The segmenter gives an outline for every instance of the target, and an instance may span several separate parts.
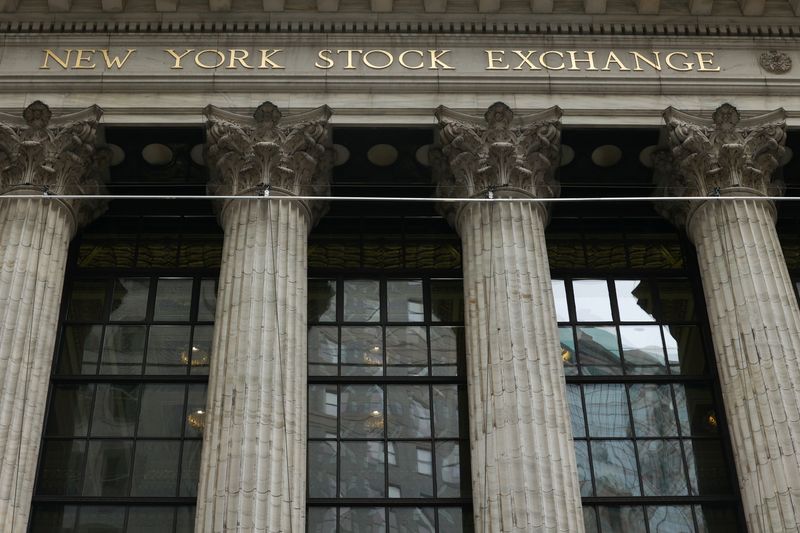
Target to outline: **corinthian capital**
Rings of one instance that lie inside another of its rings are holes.
[[[503,103],[498,102],[489,107],[483,118],[459,113],[442,106],[437,109],[436,116],[439,122],[438,150],[434,150],[435,174],[438,195],[444,198],[481,196],[490,192],[506,195],[516,195],[540,198],[558,196],[560,188],[554,177],[560,158],[561,109],[554,107],[540,113],[515,118],[511,109]]]
[[[277,194],[307,196],[328,196],[330,192],[330,177],[332,157],[329,118],[332,112],[326,105],[309,112],[283,117],[278,108],[269,101],[258,106],[251,118],[208,106],[204,111],[207,122],[206,158],[213,173],[208,186],[209,192],[216,195],[240,195],[257,194],[269,189]],[[323,209],[322,202],[314,202],[310,207],[312,214],[319,215]]]
[[[105,151],[98,151],[96,147],[96,133],[102,110],[97,106],[92,106],[80,112],[53,117],[49,107],[39,100],[29,105],[20,116],[0,113],[0,194],[12,194],[16,191],[35,189],[56,194],[74,195],[79,194],[98,194],[105,191],[103,183],[108,163]],[[88,222],[104,208],[106,202],[66,200],[65,204],[70,207],[78,225]]]
[[[780,184],[773,179],[774,172],[781,164],[785,149],[786,129],[784,109],[780,109],[755,117],[742,119],[734,106],[724,104],[715,111],[710,119],[691,115],[669,107],[664,113],[666,124],[666,147],[655,158],[655,179],[658,196],[703,196],[734,194],[772,195],[781,192]],[[657,207],[677,224],[684,224],[691,206],[689,202],[665,202]]]

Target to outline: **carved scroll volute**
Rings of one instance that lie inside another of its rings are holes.
[[[0,113],[0,194],[11,194],[15,191],[47,191],[53,194],[77,195],[82,194],[99,194],[105,192],[104,182],[107,178],[108,161],[103,151],[96,148],[98,124],[103,112],[98,106],[92,106],[80,112],[54,117],[48,106],[36,100],[24,110],[22,116]],[[94,218],[105,206],[105,202],[95,200],[91,201],[59,200],[70,208],[75,218],[76,228]]]
[[[786,134],[785,111],[781,109],[755,117],[742,119],[736,108],[728,104],[722,104],[709,119],[690,115],[669,107],[664,114],[666,125],[663,152],[654,159],[655,167],[656,196],[692,196],[699,197],[737,192],[744,194],[771,195],[781,193],[781,184],[772,177],[784,158]],[[685,223],[689,210],[699,202],[675,203],[665,202],[658,206],[659,210],[679,225]]]
[[[503,103],[498,102],[489,107],[483,118],[459,113],[442,106],[435,112],[439,123],[437,147],[430,152],[438,196],[444,198],[460,198],[482,196],[490,191],[495,195],[543,198],[556,197],[560,191],[554,176],[560,157],[561,109],[554,107],[541,113],[515,118],[511,109]],[[451,223],[455,225],[460,203],[441,204]]]
[[[257,108],[252,118],[208,106],[204,111],[207,122],[206,159],[209,163],[212,176],[208,186],[211,195],[257,195],[269,189],[270,193],[299,196],[329,196],[332,164],[331,133],[328,119],[332,115],[327,105],[305,113],[284,117],[276,106],[266,101]],[[326,207],[324,202],[315,201],[306,203],[314,221],[319,218]]]

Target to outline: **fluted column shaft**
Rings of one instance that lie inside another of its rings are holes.
[[[696,247],[727,416],[729,421],[732,445],[747,522],[751,533],[800,531],[800,312],[775,228],[773,204],[762,200],[706,201],[691,218],[687,228]]]
[[[1,197],[0,202],[0,362],[0,451],[2,459],[0,466],[0,530],[11,533],[27,532],[30,504],[34,482],[56,332],[69,242],[74,231],[73,217],[65,206],[57,200],[30,200]]]
[[[210,377],[203,466],[198,497],[199,511],[196,526],[198,532],[258,531],[281,532],[304,532],[305,493],[306,407],[306,260],[308,216],[304,206],[291,200],[254,200],[231,201],[222,216],[225,236],[213,346],[214,361]]]
[[[473,204],[465,208],[460,221],[464,260],[470,429],[476,531],[500,532],[583,531],[577,470],[566,398],[565,388],[544,234],[544,210],[529,203]]]

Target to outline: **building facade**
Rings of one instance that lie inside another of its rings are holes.
[[[0,94],[0,524],[8,533],[265,532],[279,533],[566,532],[779,532],[800,530],[800,324],[800,243],[796,208],[800,107],[798,3],[792,0],[572,0],[563,2],[499,0],[262,0],[154,0],[2,0]]]

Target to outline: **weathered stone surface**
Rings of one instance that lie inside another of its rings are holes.
[[[583,532],[583,526],[577,469],[569,419],[544,234],[546,210],[529,202],[497,202],[493,203],[443,204],[462,237],[467,339],[467,361],[474,516],[476,531],[509,532],[553,531]],[[490,106],[484,121],[439,108],[441,150],[438,163],[438,194],[443,197],[483,196],[491,192],[496,197],[548,197],[559,193],[552,175],[559,162],[560,128],[557,109],[514,122],[512,113],[503,103]]]
[[[269,103],[258,108],[254,122],[217,110],[208,111],[208,160],[216,174],[208,189],[215,193],[257,196],[252,199],[226,201],[219,212],[225,235],[219,290],[198,500],[196,530],[220,532],[262,531],[276,533],[305,531],[306,457],[306,370],[307,238],[314,213],[322,212],[321,202],[300,202],[287,197],[294,194],[327,194],[329,186],[326,162],[328,144],[327,110],[321,110],[311,121],[289,122],[290,126],[277,125],[281,114]],[[281,199],[258,198],[266,192]]]
[[[716,111],[711,121],[671,110],[666,111],[669,150],[659,158],[661,195],[696,196],[699,201],[670,203],[661,209],[677,223],[684,224],[697,252],[738,477],[749,531],[755,533],[800,531],[800,364],[800,312],[775,228],[775,209],[773,203],[759,198],[778,189],[772,177],[784,150],[785,130],[782,110],[742,121],[734,107],[725,104]],[[710,196],[752,196],[752,200],[702,200]]]
[[[0,114],[0,236],[0,530],[11,533],[26,532],[39,449],[69,243],[79,225],[89,221],[102,204],[96,201],[61,200],[52,198],[30,199],[14,198],[19,194],[41,194],[46,190],[54,193],[77,194],[102,191],[102,183],[92,171],[97,163],[94,146],[99,109],[91,108],[83,112],[51,120],[50,109],[39,101],[26,108],[22,118]]]

